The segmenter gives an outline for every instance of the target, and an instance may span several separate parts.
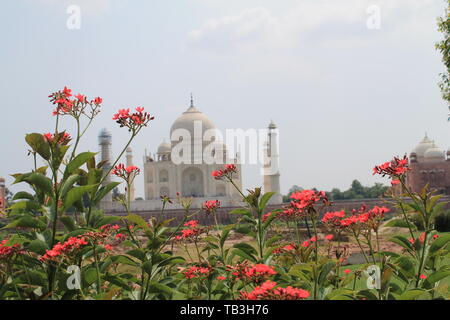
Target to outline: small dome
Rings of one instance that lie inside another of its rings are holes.
[[[425,153],[424,157],[428,160],[444,160],[445,158],[445,154],[443,150],[439,148],[436,144],[433,143],[431,148],[428,149]]]
[[[163,154],[172,152],[171,151],[171,144],[164,141],[159,145],[157,152],[159,154]]]
[[[417,157],[424,157],[427,150],[433,147],[433,142],[429,139],[427,135],[425,135],[424,139],[420,142],[412,152],[415,153],[416,153]]]

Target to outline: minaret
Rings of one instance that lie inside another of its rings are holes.
[[[99,136],[99,140],[100,154],[101,160],[106,162],[103,167],[104,174],[108,174],[104,180],[102,185],[106,185],[111,182],[111,177],[109,173],[111,166],[111,154],[112,136],[110,132],[105,128],[101,130]],[[103,202],[104,201],[112,202],[112,191],[108,195],[103,198]]]
[[[6,209],[6,193],[5,180],[4,178],[0,178],[0,211],[2,211]]]
[[[128,147],[126,151],[126,157],[127,167],[133,166],[133,156],[131,147]],[[130,186],[130,197],[131,201],[135,200],[135,191],[134,178],[136,177],[130,177],[130,178],[132,182]]]
[[[282,197],[280,189],[279,157],[278,150],[278,129],[272,120],[268,127],[268,135],[266,145],[265,154],[264,152],[265,158],[263,171],[264,173],[264,192],[275,192],[276,194],[272,196],[272,197],[269,203],[272,204],[282,204]]]

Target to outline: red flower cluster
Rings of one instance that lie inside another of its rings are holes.
[[[327,197],[324,191],[306,190],[302,190],[304,191],[299,191],[292,194],[290,198],[294,200],[290,202],[296,209],[301,210],[305,210],[311,207],[316,203],[320,201],[326,202],[327,201]]]
[[[237,172],[237,167],[233,164],[226,164],[223,169],[213,171],[212,174],[212,175],[216,180],[220,180],[224,177],[227,177],[231,179],[232,175],[232,174]]]
[[[102,232],[103,231],[107,232],[111,230],[115,230],[116,231],[120,229],[120,226],[116,224],[114,225],[107,224],[102,226],[99,228]]]
[[[66,132],[61,132],[63,133],[57,133],[53,135],[54,134],[49,133],[43,134],[44,139],[49,143],[51,144],[58,143],[56,144],[66,145],[70,142],[71,138],[70,134]]]
[[[208,200],[210,201],[205,201],[203,204],[203,208],[208,214],[210,213],[214,213],[220,206],[220,201],[218,200]]]
[[[305,299],[309,297],[309,292],[305,290],[296,288],[289,286],[285,288],[276,288],[276,282],[268,280],[260,286],[255,287],[252,292],[241,292],[239,299],[242,300],[300,300]]]
[[[250,281],[256,283],[261,283],[266,280],[271,276],[278,273],[271,267],[267,265],[263,264],[257,264],[253,266],[249,266],[245,263],[241,263],[234,266],[227,266],[226,269],[229,272],[231,272],[232,277],[237,280]]]
[[[99,245],[104,245],[107,250],[112,250],[113,246],[110,244],[116,245],[122,241],[125,240],[126,236],[120,233],[116,233],[121,227],[117,225],[110,225],[108,224],[100,227],[100,232],[96,231],[90,231],[78,236],[69,238],[65,243],[61,244],[60,242],[55,245],[51,250],[46,250],[46,252],[40,259],[41,261],[56,260],[64,255],[67,256],[71,255],[83,247],[91,243],[95,243]]]
[[[147,126],[150,121],[155,119],[149,113],[145,112],[143,107],[137,107],[134,113],[130,113],[130,109],[120,109],[117,114],[114,115],[112,119],[116,121],[121,127],[128,127],[130,132],[144,126]]]
[[[72,96],[72,90],[65,87],[60,91],[53,93],[49,95],[50,101],[55,105],[57,105],[56,109],[53,111],[53,115],[72,115],[77,116],[85,112],[85,108],[90,105],[90,112],[89,117],[91,118],[98,113],[98,108],[102,102],[102,98],[98,97],[94,98],[93,100],[89,101],[85,95],[79,94],[75,95],[74,99],[70,99]]]
[[[386,213],[390,211],[390,209],[386,207],[375,206],[370,210],[366,211],[366,207],[364,206],[358,211],[353,211],[353,215],[346,217],[344,211],[330,212],[326,213],[323,217],[321,221],[330,229],[337,230],[342,230],[348,228],[352,228],[365,229],[369,230],[372,229],[377,230]]]
[[[140,174],[140,169],[136,166],[131,166],[125,167],[125,165],[123,164],[118,164],[118,165],[113,168],[115,169],[112,169],[111,174],[123,179],[127,181],[134,178],[135,177]]]
[[[345,216],[345,212],[346,211],[342,210],[341,211],[333,212],[329,212],[325,213],[321,221],[329,227],[332,228],[336,228],[338,229],[342,227],[341,221]]]
[[[181,235],[177,235],[175,238],[176,241],[185,240],[191,240],[196,238],[201,234],[206,231],[206,228],[203,228],[199,226],[199,224],[198,220],[191,220],[187,222],[183,225],[188,228],[186,229],[181,230]]]
[[[195,228],[199,226],[199,221],[197,220],[191,220],[187,222],[184,225],[184,226],[192,228]]]
[[[291,252],[297,249],[297,246],[294,244],[290,244],[274,249],[273,252],[275,254],[282,254],[286,253]]]
[[[284,220],[298,220],[304,218],[310,209],[312,209],[316,203],[320,202],[320,201],[327,205],[328,199],[324,191],[306,190],[296,192],[291,195],[291,200],[289,205],[283,208],[283,211],[277,213],[277,218]]]
[[[266,222],[272,215],[278,215],[274,212],[269,212],[265,214],[264,214],[262,218],[262,222]]]
[[[423,232],[423,234],[422,232],[418,238],[420,243],[423,244],[425,241],[425,232]],[[439,238],[439,235],[438,234],[434,234],[432,237],[433,240],[435,240]],[[412,244],[416,243],[414,242],[416,241],[412,238],[408,239],[408,241]]]
[[[9,259],[15,254],[21,254],[22,252],[20,244],[14,244],[10,246],[5,245],[8,241],[8,239],[7,239],[0,241],[0,260],[3,259]]]
[[[383,163],[383,164],[374,167],[373,171],[373,175],[378,174],[382,175],[383,177],[387,175],[392,179],[392,185],[400,184],[400,179],[406,172],[410,170],[408,166],[409,162],[407,156],[406,158],[406,154],[402,159],[395,157],[392,161]]]
[[[64,244],[58,243],[50,250],[46,250],[46,252],[40,259],[41,261],[54,260],[60,256],[63,255],[68,255],[81,248],[84,246],[88,245],[88,242],[86,241],[84,236],[79,236],[75,237],[72,237],[67,240]]]
[[[314,236],[309,239],[304,241],[301,245],[302,247],[306,248],[308,247],[313,243],[317,241],[317,237],[315,236]]]
[[[201,267],[193,266],[181,272],[185,275],[186,279],[200,278],[204,278],[208,277],[213,270],[211,267]]]

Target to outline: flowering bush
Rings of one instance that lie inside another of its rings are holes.
[[[80,141],[101,109],[102,98],[89,99],[81,94],[74,95],[67,87],[49,96],[56,122],[54,132],[44,134],[32,133],[25,136],[35,165],[31,172],[14,174],[15,184],[26,183],[31,191],[18,192],[6,213],[5,239],[0,239],[0,299],[242,299],[246,300],[363,299],[428,299],[449,298],[449,292],[444,282],[450,275],[450,235],[436,232],[433,220],[445,203],[427,187],[421,193],[413,193],[404,181],[409,168],[407,157],[397,158],[374,168],[373,173],[389,177],[397,192],[388,195],[400,213],[384,225],[403,228],[408,233],[395,235],[389,240],[402,249],[401,253],[385,251],[380,244],[380,229],[390,210],[386,207],[360,208],[348,212],[344,210],[332,211],[325,192],[306,189],[293,193],[288,204],[269,212],[267,205],[273,193],[263,193],[259,187],[245,193],[235,184],[236,165],[228,164],[211,174],[211,178],[230,183],[241,194],[243,206],[227,213],[236,217],[235,223],[225,226],[219,224],[218,214],[222,209],[219,200],[207,200],[199,210],[192,210],[192,199],[178,196],[176,200],[183,209],[182,219],[176,223],[173,219],[164,221],[157,217],[146,220],[131,211],[130,187],[140,170],[137,166],[126,167],[118,161],[133,140],[154,118],[141,107],[119,110],[112,118],[119,126],[128,128],[130,138],[110,168],[95,161],[95,152],[77,152]],[[118,177],[128,191],[123,199],[119,199],[127,214],[120,217],[103,214],[99,207],[100,201],[121,183],[107,182],[109,174]],[[73,136],[59,128],[60,117],[69,117],[75,121],[77,129]],[[353,242],[365,261],[355,265],[349,265],[350,246]],[[376,285],[368,286],[361,285],[365,270],[379,270],[368,274]],[[214,224],[203,226],[199,224],[199,215],[213,216]],[[163,195],[162,212],[174,201]],[[419,219],[424,229],[420,234],[411,218]],[[231,240],[229,236],[238,234],[246,236],[242,241]],[[349,236],[350,242],[342,241]]]

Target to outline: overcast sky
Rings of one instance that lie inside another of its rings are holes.
[[[281,192],[285,192],[294,184],[328,190],[334,187],[347,189],[355,178],[366,184],[386,181],[372,176],[371,167],[410,150],[423,138],[425,131],[444,150],[450,146],[446,104],[442,101],[437,83],[444,67],[433,45],[442,37],[437,31],[436,18],[444,13],[445,1],[435,0],[258,0],[132,0],[7,0],[0,3],[1,66],[0,89],[1,98],[0,153],[0,175],[12,181],[8,174],[30,170],[32,166],[23,137],[28,132],[48,132],[55,126],[47,94],[67,86],[90,97],[101,96],[104,100],[103,110],[82,146],[85,150],[98,151],[97,134],[105,126],[113,133],[113,150],[117,153],[128,137],[127,131],[118,127],[110,118],[118,108],[143,106],[156,116],[156,120],[138,137],[133,146],[136,164],[141,166],[145,148],[154,153],[164,137],[168,140],[171,123],[188,107],[190,91],[194,93],[196,105],[222,130],[229,128],[265,128],[272,118],[280,130]],[[81,29],[67,29],[67,7],[72,4],[80,5],[81,13]],[[244,187],[251,187],[262,184],[258,166],[243,167]],[[374,4],[380,9],[380,29],[367,28],[368,8]],[[137,181],[138,197],[143,195],[142,175]],[[70,133],[75,129],[67,122]]]

